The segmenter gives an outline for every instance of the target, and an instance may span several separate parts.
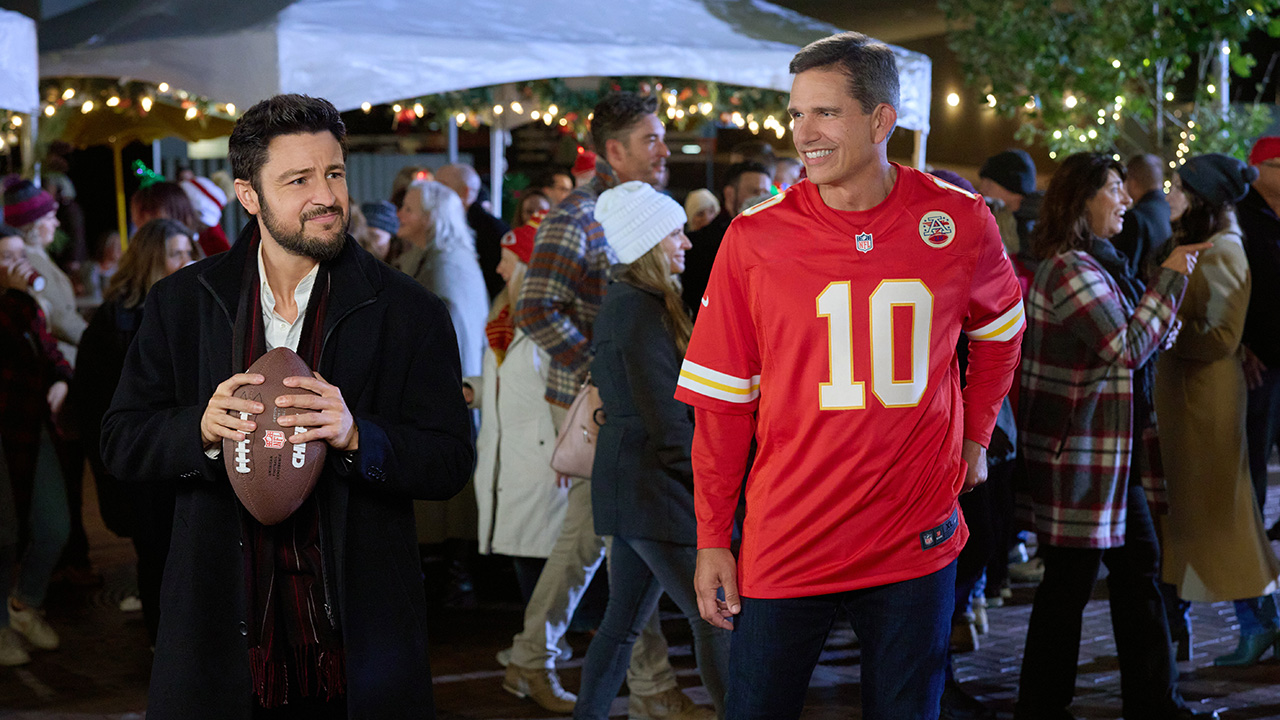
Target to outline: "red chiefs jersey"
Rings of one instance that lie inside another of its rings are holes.
[[[775,598],[820,595],[921,577],[950,564],[969,536],[956,502],[966,474],[960,450],[965,437],[986,445],[1016,364],[1024,321],[1020,290],[993,218],[980,198],[912,168],[897,166],[897,180],[887,199],[871,210],[851,213],[827,208],[814,185],[806,181],[743,213],[731,225],[720,248],[681,372],[676,398],[701,410],[734,415],[756,413],[757,454],[746,485],[747,509],[739,567],[740,590],[748,597]],[[728,547],[745,458],[716,457],[717,447],[744,447],[715,436],[717,423],[699,423],[695,445],[695,491],[700,547]],[[955,346],[962,330],[972,341],[968,385],[962,397]]]

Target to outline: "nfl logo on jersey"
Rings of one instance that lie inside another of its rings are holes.
[[[871,233],[862,233],[855,236],[855,246],[858,251],[865,253],[869,251],[873,248],[873,238]]]

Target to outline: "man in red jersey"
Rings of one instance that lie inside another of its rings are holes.
[[[864,718],[937,718],[954,592],[955,560],[969,534],[958,509],[957,496],[986,479],[985,448],[1017,362],[1024,321],[1019,289],[993,218],[980,197],[886,158],[886,144],[897,120],[898,76],[892,50],[857,33],[843,33],[810,44],[791,62],[793,137],[809,177],[733,221],[721,246],[684,363],[676,396],[696,408],[697,427],[693,453],[699,549],[696,583],[702,617],[718,627],[734,627],[727,718],[798,718],[807,686],[835,614],[844,610],[862,643],[861,675]],[[759,447],[745,487],[747,511],[739,562],[728,546],[752,437]],[[960,331],[973,341],[963,394],[955,351]]]

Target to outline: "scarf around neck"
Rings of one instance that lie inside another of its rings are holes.
[[[321,502],[314,492],[290,518],[275,526],[264,526],[241,510],[247,599],[250,673],[255,697],[261,707],[270,708],[287,704],[291,698],[306,697],[329,701],[345,695],[345,658],[326,568]],[[242,372],[267,351],[262,315],[261,296],[257,257],[261,237],[255,227],[244,270],[233,336],[233,360],[237,372]],[[319,365],[330,281],[329,269],[322,264],[308,301],[297,352],[312,369]]]

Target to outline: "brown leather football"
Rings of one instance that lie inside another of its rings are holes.
[[[303,359],[290,349],[281,347],[264,354],[245,371],[265,376],[262,385],[244,385],[235,392],[236,396],[261,403],[265,411],[260,415],[241,413],[242,418],[255,420],[256,430],[239,443],[225,438],[222,444],[224,463],[234,491],[247,510],[263,525],[276,525],[292,515],[312,492],[323,468],[327,446],[322,440],[295,445],[287,439],[306,428],[281,427],[277,421],[280,417],[310,410],[276,407],[276,397],[287,395],[315,394],[306,389],[285,387],[284,378],[296,376],[311,377],[312,372]]]

